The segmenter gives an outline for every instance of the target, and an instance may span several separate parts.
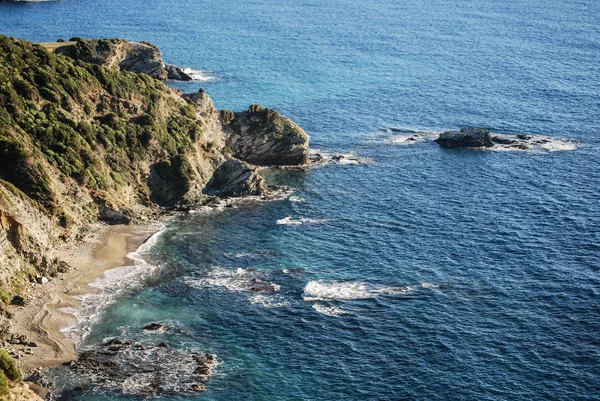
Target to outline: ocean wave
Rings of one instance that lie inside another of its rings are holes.
[[[216,80],[218,78],[211,73],[214,71],[208,70],[198,70],[190,68],[185,68],[184,67],[183,72],[190,76],[193,80],[193,81],[202,82],[212,82]]]
[[[370,159],[359,156],[356,152],[351,152],[343,154],[337,154],[328,152],[328,151],[316,149],[310,149],[310,160],[311,166],[316,167],[321,167],[330,164],[349,165],[353,165],[366,164],[370,162]]]
[[[265,308],[278,308],[290,306],[290,301],[284,297],[278,296],[269,296],[262,294],[255,294],[250,298],[250,302],[253,304],[259,305]]]
[[[335,282],[311,281],[304,287],[303,294],[303,299],[306,301],[331,300],[338,299],[338,300],[351,299],[364,299],[373,297],[372,293],[367,288],[365,283],[361,282]]]
[[[157,242],[164,231],[163,227],[147,239],[136,251],[130,253],[126,256],[133,261],[132,265],[118,267],[108,271],[88,285],[99,290],[98,294],[87,294],[79,297],[81,304],[79,308],[63,308],[65,312],[73,314],[77,319],[75,323],[60,330],[67,335],[78,347],[90,331],[90,326],[97,321],[102,311],[109,305],[113,304],[119,296],[143,285],[143,278],[151,275],[158,269],[158,265],[151,263],[148,257],[150,251]]]
[[[375,298],[380,295],[397,295],[406,294],[415,291],[416,287],[407,285],[401,286],[382,286],[370,285],[364,282],[340,282],[338,281],[328,282],[320,280],[318,281],[310,281],[304,288],[302,297],[306,301],[343,300],[351,300]],[[438,288],[434,284],[426,283],[422,283],[421,288]]]
[[[247,269],[239,268],[234,270],[218,267],[214,267],[204,278],[194,279],[188,279],[187,283],[195,288],[222,287],[233,292],[250,292],[261,293],[276,292],[280,290],[280,286],[265,279],[265,274],[255,269]]]
[[[287,217],[277,220],[276,224],[279,225],[299,225],[308,224],[323,223],[329,221],[326,219],[314,219],[301,217],[295,218],[291,216],[287,216]]]
[[[302,203],[307,201],[303,198],[299,196],[291,196],[287,199],[291,202]]]
[[[329,316],[334,317],[340,316],[349,313],[344,310],[343,309],[338,307],[325,305],[320,303],[314,303],[312,306],[313,309],[319,313]]]

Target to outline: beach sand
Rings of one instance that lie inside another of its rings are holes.
[[[34,354],[24,353],[18,360],[21,370],[26,374],[39,367],[55,366],[76,359],[76,352],[74,343],[60,330],[76,322],[76,318],[62,308],[77,309],[80,304],[78,296],[94,293],[98,290],[89,285],[106,271],[121,266],[132,265],[133,261],[127,257],[128,253],[135,251],[150,236],[159,229],[155,224],[145,226],[102,226],[97,233],[83,244],[75,244],[61,252],[60,257],[73,267],[69,272],[62,274],[43,285],[31,284],[27,291],[27,303],[25,307],[11,306],[13,332],[25,335],[38,346],[32,347],[15,346],[24,351],[29,347]]]

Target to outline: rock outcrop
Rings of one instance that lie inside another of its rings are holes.
[[[471,128],[463,128],[458,131],[449,131],[441,133],[438,139],[434,140],[441,146],[447,148],[469,148],[488,147],[492,147],[493,145],[492,139],[489,131],[481,128],[469,127]]]
[[[206,193],[226,197],[246,195],[253,195],[258,196],[267,194],[268,190],[263,178],[257,173],[256,168],[240,160],[230,158],[219,166],[216,170],[211,180],[207,186]]]
[[[78,360],[69,367],[81,382],[72,383],[74,392],[84,387],[106,392],[127,394],[146,398],[158,395],[174,395],[193,394],[205,390],[205,383],[211,375],[214,368],[217,364],[216,356],[211,354],[195,353],[186,353],[172,349],[165,343],[149,344],[112,339],[101,346],[86,350],[80,353]]]
[[[71,38],[76,44],[63,46],[56,48],[55,53],[62,54],[74,59],[111,68],[117,68],[136,73],[143,73],[153,78],[163,80],[171,79],[176,80],[191,81],[192,77],[185,73],[181,68],[164,63],[160,49],[154,45],[147,42],[131,42],[121,39],[112,39],[90,40],[79,38]]]
[[[288,118],[271,109],[265,108],[259,105],[251,105],[247,111],[235,113],[223,110],[221,116],[223,123],[228,127],[226,143],[231,150],[234,157],[256,165],[284,166],[289,165],[303,165],[309,162],[309,136],[296,124]]]

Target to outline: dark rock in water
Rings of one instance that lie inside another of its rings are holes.
[[[169,80],[188,81],[192,81],[193,79],[190,75],[185,72],[182,68],[172,65],[166,65],[165,67],[167,70],[167,77]]]
[[[216,194],[223,197],[250,195],[263,195],[267,193],[268,189],[262,177],[257,173],[256,169],[248,164],[236,159],[230,158],[218,167],[207,187],[207,193],[212,194]]]
[[[163,330],[164,328],[165,327],[161,324],[157,323],[152,323],[144,327],[145,330],[154,331]]]
[[[260,293],[266,293],[275,292],[276,288],[274,284],[269,282],[265,282],[260,280],[256,278],[252,278],[250,281],[251,285],[250,287],[250,291]]]
[[[20,296],[14,296],[11,301],[11,305],[22,306],[26,306],[26,302],[24,298]]]
[[[492,147],[493,145],[492,139],[489,131],[481,128],[476,128],[463,128],[458,131],[451,131],[443,132],[436,141],[440,146],[448,148],[467,148],[488,147]]]
[[[309,136],[293,121],[274,110],[257,105],[253,105],[245,112],[233,113],[233,117],[228,113],[221,113],[223,118],[226,114],[227,118],[221,121],[230,129],[226,141],[227,145],[231,150],[234,157],[256,165],[286,166],[307,164],[309,160]]]
[[[83,385],[90,386],[94,391],[119,393],[143,397],[149,397],[159,395],[180,395],[191,394],[205,389],[205,384],[218,362],[214,355],[197,353],[187,353],[171,349],[164,343],[153,345],[135,343],[113,339],[101,346],[88,349],[79,354],[79,359],[69,368],[82,383],[73,383],[74,387]]]
[[[506,138],[502,138],[498,136],[494,136],[493,138],[492,136],[492,142],[499,144],[502,144],[507,145],[516,143],[517,141]]]
[[[517,135],[517,138],[523,140],[529,140],[533,139],[533,136],[521,134]]]

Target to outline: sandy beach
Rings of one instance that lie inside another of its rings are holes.
[[[141,226],[100,226],[97,234],[85,240],[84,244],[78,243],[64,249],[59,255],[72,266],[71,270],[52,279],[43,285],[33,283],[27,288],[26,307],[11,306],[13,332],[27,336],[36,346],[15,346],[15,348],[22,351],[18,362],[22,371],[26,374],[37,368],[57,365],[76,359],[75,344],[60,330],[77,321],[75,317],[63,309],[71,310],[79,308],[79,296],[94,293],[98,290],[88,284],[102,276],[105,271],[122,266],[132,265],[133,261],[127,257],[128,253],[135,251],[150,236],[157,231],[157,225],[143,225]]]

